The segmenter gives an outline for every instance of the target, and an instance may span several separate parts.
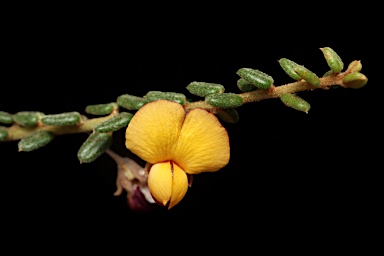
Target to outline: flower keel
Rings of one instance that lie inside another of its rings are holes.
[[[168,205],[168,209],[170,209],[174,206],[180,202],[185,195],[187,191],[188,187],[188,178],[186,173],[175,163],[171,161],[159,163],[153,165],[149,171],[148,180],[148,186],[153,197],[156,202],[161,205],[166,206]]]

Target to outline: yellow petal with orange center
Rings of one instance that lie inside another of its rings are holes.
[[[158,163],[152,166],[148,175],[148,186],[152,196],[156,201],[164,206],[167,204],[171,197],[172,193],[172,187],[173,179],[171,169],[171,164],[168,160],[168,162]]]
[[[185,112],[183,107],[179,103],[163,100],[159,100],[146,104],[138,110],[131,120],[126,130],[126,147],[133,153],[137,155],[142,159],[152,164],[165,161],[172,159],[179,136],[182,124],[185,117]]]
[[[224,167],[229,162],[230,152],[229,138],[226,129],[221,124],[215,115],[205,110],[196,108],[187,113],[183,124],[174,154],[173,160],[188,174],[197,174],[203,172],[214,172]]]
[[[174,163],[172,164],[173,168],[173,181],[171,198],[170,203],[168,209],[170,209],[181,201],[185,195],[187,191],[188,187],[188,179],[187,175],[184,171],[184,170],[180,168],[177,164]]]

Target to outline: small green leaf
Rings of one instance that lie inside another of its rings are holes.
[[[4,128],[0,127],[0,141],[5,141],[3,140],[7,139],[8,135],[8,131],[5,129]]]
[[[40,117],[44,115],[44,113],[35,111],[22,111],[17,113],[12,116],[14,122],[20,125],[21,126],[28,127],[32,127],[37,125],[39,121]]]
[[[325,48],[320,48],[320,49],[323,53],[328,65],[334,73],[338,73],[341,72],[344,67],[344,63],[342,61],[340,57],[332,48],[328,47],[323,47]]]
[[[86,106],[85,111],[86,113],[94,115],[107,115],[111,113],[116,107],[117,109],[117,104],[115,103],[107,103],[105,104],[100,104],[90,105]]]
[[[298,64],[286,58],[282,58],[278,61],[283,70],[293,79],[296,80],[300,80],[301,78],[301,76],[296,73],[294,69],[298,66]]]
[[[81,115],[77,112],[69,112],[65,113],[48,115],[45,115],[41,117],[41,122],[46,125],[57,126],[64,126],[75,125],[80,124],[81,119]]]
[[[297,110],[300,111],[307,113],[310,109],[310,104],[306,101],[300,97],[296,95],[289,93],[285,93],[287,94],[282,94],[280,97],[281,101],[287,106]]]
[[[347,70],[352,73],[356,72],[360,72],[362,70],[362,66],[361,61],[353,60],[355,61],[352,61],[349,65]]]
[[[346,75],[343,79],[343,82],[346,87],[350,88],[357,89],[361,88],[367,84],[368,80],[368,79],[364,74],[357,72]]]
[[[137,110],[147,103],[148,103],[148,100],[142,97],[139,97],[127,94],[123,94],[125,95],[120,95],[117,99],[117,104],[122,107],[129,110]]]
[[[0,123],[5,124],[11,124],[13,123],[13,119],[11,114],[3,111],[0,111]]]
[[[126,112],[122,112],[101,123],[94,128],[95,131],[103,133],[104,132],[113,132],[125,127],[127,127],[130,121],[133,116],[133,114]]]
[[[108,133],[103,133],[93,132],[82,145],[79,150],[77,154],[77,156],[80,161],[80,163],[89,163],[93,161],[99,157],[101,155],[111,146],[112,142],[112,135]]]
[[[192,94],[202,97],[206,97],[207,95],[212,94],[223,93],[225,90],[224,86],[220,84],[210,83],[203,82],[199,82],[193,81],[195,82],[192,82],[186,87],[188,91]]]
[[[217,114],[216,114],[219,118],[225,122],[230,123],[237,123],[239,120],[239,115],[236,109],[234,108],[229,108],[225,109],[219,109]]]
[[[39,130],[22,139],[18,142],[18,147],[19,151],[23,151],[28,152],[38,149],[46,145],[54,139],[54,134],[51,132],[47,131]]]
[[[243,92],[248,92],[253,91],[258,89],[258,87],[257,87],[250,82],[242,78],[240,78],[239,80],[238,78],[237,84],[238,88]]]
[[[322,77],[325,77],[330,76],[334,74],[332,70],[330,70],[325,73],[324,74]]]
[[[318,76],[314,73],[303,66],[301,65],[299,65],[294,68],[295,72],[299,74],[302,78],[303,79],[307,82],[316,87],[320,85],[320,80]]]
[[[227,108],[235,108],[240,106],[244,103],[243,102],[242,98],[238,95],[233,93],[224,93],[220,94],[213,94],[209,95],[205,98],[205,102],[215,107],[220,108],[226,109]]]
[[[184,105],[186,102],[186,96],[180,93],[170,92],[153,91],[149,91],[145,96],[146,99],[151,102],[153,101],[160,100],[167,100],[176,102],[182,105]]]
[[[267,89],[272,85],[274,81],[272,77],[258,70],[253,69],[249,68],[242,68],[237,71],[237,75],[251,83],[257,87],[261,89]]]

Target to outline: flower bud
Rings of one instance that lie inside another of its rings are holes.
[[[18,142],[18,150],[27,152],[35,150],[44,146],[54,139],[54,134],[51,132],[47,131],[39,130],[22,139]]]
[[[145,196],[143,192],[146,188],[149,192],[148,187],[143,188],[139,187],[141,186],[135,185],[132,192],[128,192],[127,196],[128,200],[128,204],[130,208],[134,211],[142,213],[147,213],[152,211],[156,209],[158,209],[158,204],[154,203],[153,198],[150,203],[148,200]]]

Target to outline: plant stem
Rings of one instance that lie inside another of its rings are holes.
[[[264,100],[264,99],[277,98],[286,93],[293,93],[310,90],[319,89],[328,89],[334,85],[338,85],[342,87],[348,87],[343,84],[343,78],[352,72],[348,68],[345,72],[320,78],[320,85],[316,87],[303,80],[301,80],[291,83],[279,86],[272,85],[268,90],[259,89],[252,91],[238,94],[243,100],[243,104]],[[119,110],[115,110],[110,115],[102,117],[85,120],[82,124],[70,126],[57,126],[39,125],[35,127],[23,127],[15,124],[7,128],[5,128],[9,134],[7,138],[0,142],[19,140],[26,137],[36,131],[41,130],[50,131],[57,135],[92,132],[95,126],[109,119],[117,114]],[[189,103],[184,106],[186,111],[196,108],[203,108],[215,114],[218,114],[219,109],[207,103],[203,100]]]
[[[95,126],[107,120],[116,114],[114,113],[108,116],[90,119],[83,121],[82,125],[64,126],[50,126],[46,125],[33,127],[23,127],[16,124],[13,125],[8,128],[7,129],[9,136],[3,141],[10,141],[19,140],[26,137],[36,131],[39,130],[49,131],[56,135],[71,134],[80,133],[91,132]]]
[[[342,81],[344,76],[351,72],[346,71],[346,72],[331,76],[320,78],[320,86],[316,87],[303,80],[301,80],[291,83],[283,85],[277,87],[272,85],[268,90],[264,90],[260,89],[254,91],[237,94],[243,98],[243,104],[253,102],[264,100],[264,99],[277,98],[286,93],[293,93],[303,91],[318,89],[329,89],[329,87],[335,85],[339,85],[345,87]],[[218,112],[218,108],[216,108],[208,104],[203,101],[197,101],[188,104],[185,108],[188,111],[195,108],[203,108],[211,112],[216,114]]]

